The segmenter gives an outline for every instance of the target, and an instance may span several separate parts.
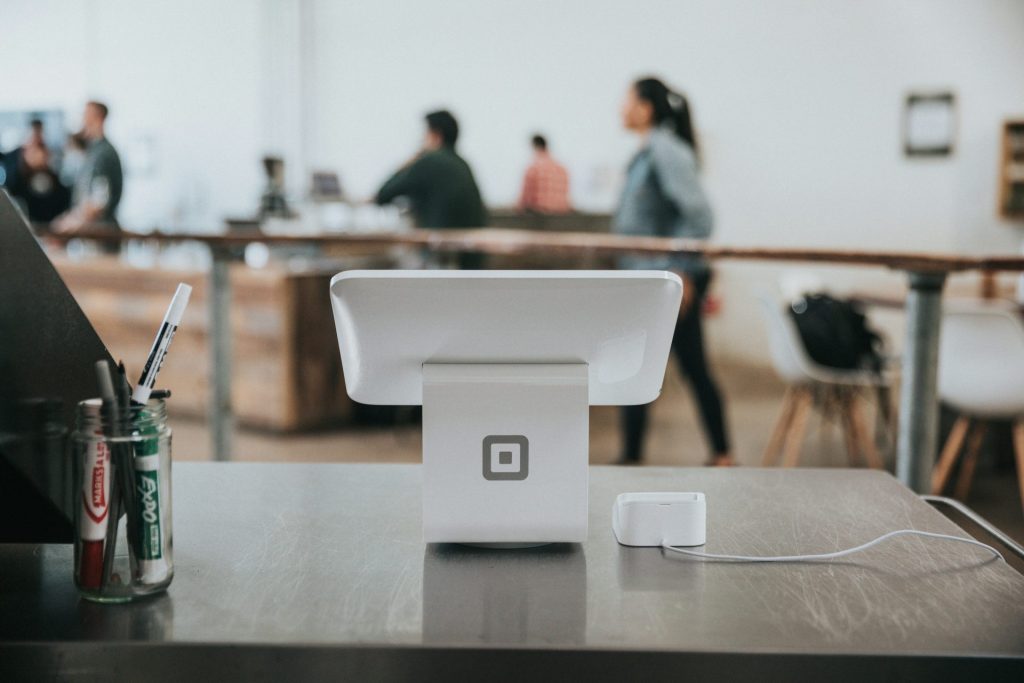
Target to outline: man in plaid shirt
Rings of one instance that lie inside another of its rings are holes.
[[[569,187],[568,173],[564,167],[550,156],[545,138],[537,134],[531,139],[536,156],[526,172],[518,206],[520,210],[545,214],[565,214],[571,211],[568,195]]]

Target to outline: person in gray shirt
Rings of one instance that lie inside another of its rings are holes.
[[[75,180],[72,193],[72,206],[69,211],[54,221],[54,229],[61,232],[73,232],[85,226],[103,225],[118,230],[116,215],[123,189],[123,174],[120,158],[115,148],[105,136],[105,123],[109,113],[108,107],[101,102],[91,101],[84,106],[82,134],[87,144],[84,161]]]
[[[637,81],[629,88],[622,112],[624,126],[641,137],[642,145],[629,164],[619,207],[614,217],[613,228],[617,234],[704,239],[711,234],[713,223],[711,208],[698,177],[697,148],[688,103],[683,95],[673,92],[659,79],[646,78]],[[683,299],[671,346],[695,396],[710,447],[712,465],[733,465],[720,390],[709,370],[704,350],[701,317],[703,299],[712,274],[705,260],[698,256],[621,256],[618,262],[619,268],[669,270],[679,273],[683,281]],[[620,464],[640,463],[647,420],[647,405],[623,407],[624,447]]]

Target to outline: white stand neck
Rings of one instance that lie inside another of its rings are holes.
[[[427,364],[423,366],[423,525],[425,542],[529,544],[552,542],[583,542],[587,537],[589,422],[588,377],[586,364]]]

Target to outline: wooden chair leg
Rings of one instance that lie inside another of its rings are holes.
[[[784,453],[783,467],[794,467],[798,462],[801,448],[813,399],[812,391],[808,388],[802,388],[796,398],[796,404],[794,408],[794,414],[790,428],[787,435]]]
[[[859,466],[861,448],[860,448],[855,427],[851,419],[850,407],[850,403],[853,399],[852,395],[845,395],[839,410],[843,434],[848,457],[848,462],[851,467]]]
[[[884,469],[884,463],[873,439],[869,437],[867,430],[865,421],[859,405],[859,396],[853,395],[850,400],[849,406],[850,420],[853,425],[857,439],[866,458],[868,466],[875,469]]]
[[[797,393],[801,390],[790,385],[786,391],[782,402],[782,406],[771,435],[763,453],[762,466],[769,466],[773,464],[782,448],[785,436],[792,422]]]
[[[840,430],[844,430],[843,412],[846,396],[846,387],[835,386],[822,387],[826,398],[825,404],[821,408],[820,416],[821,420],[818,431],[819,437],[819,451],[823,453],[827,452],[831,442],[829,438],[832,424],[835,423]]]
[[[931,494],[940,496],[945,489],[971,423],[970,417],[960,416],[954,424],[947,439],[933,473]]]
[[[874,439],[876,446],[890,456],[894,455],[896,435],[895,412],[892,407],[891,391],[889,386],[881,386],[876,388],[877,411],[876,411]]]
[[[833,413],[835,412],[834,405],[840,400],[838,394],[834,391],[832,387],[824,387],[819,405],[820,417],[821,418],[817,432],[819,444],[818,448],[820,452],[826,452],[828,443],[829,432],[829,428]]]
[[[979,420],[971,433],[963,460],[954,495],[958,500],[965,501],[973,481],[974,474],[981,447],[987,428],[987,424]]]
[[[1021,497],[1022,509],[1024,509],[1024,420],[1020,420],[1014,424],[1013,431],[1013,436],[1016,459],[1017,473]]]

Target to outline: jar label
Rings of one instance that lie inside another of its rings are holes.
[[[102,540],[105,535],[105,524],[108,511],[110,453],[108,444],[102,441],[94,441],[88,445],[85,454],[82,500],[85,517],[82,521],[80,532],[83,538],[90,540]]]

